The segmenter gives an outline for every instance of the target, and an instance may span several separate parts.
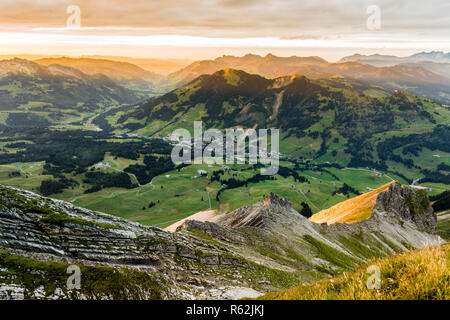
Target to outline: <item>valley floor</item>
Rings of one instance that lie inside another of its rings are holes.
[[[402,178],[394,175],[381,174],[374,170],[349,168],[343,169],[330,167],[325,171],[320,168],[298,171],[300,175],[308,179],[308,182],[295,181],[293,177],[282,177],[277,175],[274,180],[252,182],[238,188],[228,189],[221,193],[219,203],[216,196],[222,185],[216,181],[210,182],[212,172],[221,170],[223,166],[202,164],[188,166],[179,171],[173,170],[157,176],[151,182],[133,189],[115,188],[108,188],[92,193],[84,193],[85,189],[91,187],[83,182],[83,176],[68,176],[81,184],[72,188],[65,189],[63,193],[53,194],[52,197],[71,202],[75,205],[119,216],[147,225],[152,225],[164,228],[195,213],[212,209],[221,212],[228,212],[245,205],[256,204],[266,193],[273,192],[289,199],[297,210],[301,211],[303,202],[308,204],[313,213],[326,209],[349,198],[349,196],[336,191],[346,183],[362,193],[378,188],[394,180],[407,184]],[[34,163],[14,163],[0,166],[0,183],[37,192],[42,181],[53,177],[42,174],[44,162]],[[104,161],[111,166],[97,169],[103,172],[115,172],[133,163],[129,160],[106,155]],[[235,176],[239,179],[247,179],[257,174],[260,170],[250,169],[245,166],[233,166],[225,178]],[[447,190],[446,184],[428,183],[423,185],[433,189],[431,194],[437,194]],[[292,162],[282,162],[283,167],[294,168]],[[199,176],[198,170],[206,171],[210,177]],[[10,172],[21,171],[21,176],[11,177]],[[156,204],[150,208],[148,204],[152,202]]]

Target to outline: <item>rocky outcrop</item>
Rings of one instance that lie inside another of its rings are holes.
[[[418,230],[426,232],[431,234],[435,234],[437,230],[437,218],[433,211],[426,191],[422,189],[417,189],[413,187],[405,187],[398,183],[395,183],[390,186],[388,190],[379,194],[373,212],[378,215],[384,218],[399,219],[412,222],[416,226]]]
[[[227,228],[250,227],[265,228],[269,225],[271,220],[270,217],[277,214],[279,212],[285,212],[292,211],[292,214],[298,215],[293,209],[291,203],[287,199],[279,197],[272,192],[267,195],[259,202],[252,206],[248,206],[235,210],[228,214],[220,215],[210,219],[210,222],[216,223]]]
[[[0,186],[0,298],[125,298],[144,299],[240,297],[239,294],[261,293],[295,285],[346,270],[361,264],[373,257],[382,257],[413,248],[439,244],[443,240],[436,236],[436,218],[429,206],[426,195],[420,191],[395,184],[380,194],[370,219],[354,224],[317,224],[307,219],[294,210],[290,202],[271,193],[265,196],[260,202],[217,216],[206,222],[186,220],[174,234],[155,227],[145,226],[98,212],[76,207],[67,202],[45,198],[24,190]],[[42,282],[42,278],[61,279],[61,274],[54,275],[55,270],[62,270],[61,264],[74,264],[82,266],[84,274],[93,274],[88,279],[118,278],[114,283],[125,286],[118,297],[94,290],[86,278],[81,291],[69,292],[60,285]],[[38,280],[30,282],[41,286],[30,285],[28,272],[35,272]],[[44,261],[57,264],[46,267],[34,261]],[[10,261],[19,261],[20,268]],[[28,259],[11,258],[11,255]]]
[[[113,268],[129,268],[147,273],[161,276],[160,281],[165,283],[161,297],[176,297],[195,296],[204,286],[231,285],[238,283],[244,287],[247,281],[242,282],[240,277],[235,277],[232,271],[236,266],[249,267],[242,257],[233,256],[227,248],[198,238],[188,234],[167,232],[159,228],[146,226],[102,213],[76,207],[66,202],[42,197],[30,192],[10,187],[0,187],[0,249],[4,249],[11,254],[39,260],[91,266],[107,266]],[[228,272],[226,277],[217,277],[217,270]],[[9,288],[13,288],[12,283],[8,283]]]
[[[381,236],[389,242],[391,247],[398,247],[402,250],[407,250],[410,248],[422,248],[429,245],[435,245],[446,242],[436,235],[437,227],[437,219],[430,204],[427,194],[425,190],[404,186],[397,182],[390,185],[386,191],[380,193],[378,196],[370,218],[355,224],[350,224],[363,228],[368,233]],[[332,224],[336,228],[340,227]]]
[[[360,222],[348,224],[344,223],[322,224],[312,222],[295,211],[289,201],[270,193],[255,205],[243,207],[226,214],[219,215],[213,218],[209,222],[187,221],[178,229],[179,231],[200,230],[214,238],[238,244],[235,248],[236,251],[256,261],[271,259],[272,265],[278,268],[289,266],[296,268],[300,262],[303,270],[315,270],[324,268],[332,272],[360,264],[372,257],[380,257],[416,248],[440,244],[444,242],[436,233],[436,217],[429,204],[427,195],[423,191],[393,183],[389,188],[378,195],[372,214],[369,219]],[[249,247],[257,248],[262,255],[249,251]],[[292,261],[282,260],[286,256],[298,257]]]

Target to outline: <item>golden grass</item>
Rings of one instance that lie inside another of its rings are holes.
[[[287,290],[269,293],[259,298],[265,300],[399,300],[450,300],[450,274],[448,264],[450,257],[450,243],[438,246],[410,252],[387,258],[371,260],[366,266],[360,268],[353,272],[347,272],[331,279],[326,279],[307,285]],[[368,265],[375,265],[379,267],[381,272],[381,286],[380,290],[367,288],[367,281],[371,274],[366,274]]]
[[[394,181],[389,183],[369,192],[339,203],[327,209],[318,212],[311,217],[310,220],[317,223],[323,223],[325,222],[329,224],[338,223],[353,223],[368,219],[371,215],[379,193],[385,191]]]

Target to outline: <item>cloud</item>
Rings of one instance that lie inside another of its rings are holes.
[[[274,36],[287,38],[310,34],[317,37],[358,32],[366,32],[366,6],[375,3],[381,7],[382,32],[405,32],[420,34],[448,34],[450,30],[450,5],[447,0],[411,1],[404,0],[390,1],[384,0],[372,1],[332,0],[325,2],[313,0],[187,0],[137,0],[125,2],[121,0],[80,0],[76,1],[66,0],[57,1],[47,0],[1,0],[0,5],[0,25],[23,27],[64,27],[67,18],[66,7],[71,4],[79,5],[82,13],[82,25],[92,27],[130,27],[135,29],[144,28],[160,29],[160,33],[173,33],[202,36],[247,37]]]
[[[265,0],[217,0],[217,5],[224,8],[243,8],[252,6],[257,5],[263,5],[267,1]]]
[[[332,59],[357,52],[369,54],[375,52],[411,54],[415,51],[430,50],[450,50],[450,2],[446,0],[398,0],[394,1],[382,0],[355,1],[351,0],[253,0],[70,0],[0,0],[0,48],[14,52],[37,52],[58,51],[64,54],[77,52],[83,55],[87,52],[132,55],[153,55],[158,51],[161,56],[171,55],[184,58],[188,55],[192,57],[208,57],[225,54],[243,54],[250,52],[265,54],[269,52],[288,55],[298,54],[323,55]],[[381,30],[368,30],[366,24],[368,16],[366,12],[367,5],[377,4],[381,10]],[[73,4],[81,7],[81,29],[66,30],[67,7]],[[181,50],[172,48],[177,45]],[[334,48],[327,51],[323,48]]]

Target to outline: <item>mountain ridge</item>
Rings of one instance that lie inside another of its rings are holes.
[[[128,62],[105,60],[107,59],[79,58],[74,58],[62,57],[60,58],[46,58],[34,60],[35,63],[46,66],[50,66],[54,64],[75,68],[89,75],[93,76],[97,74],[102,74],[121,85],[129,89],[133,89],[146,94],[147,96],[159,93],[159,86],[164,76],[145,70],[140,67]]]
[[[125,283],[120,292],[122,298],[219,298],[230,297],[231,292],[241,292],[244,296],[250,292],[254,294],[293,286],[297,283],[312,281],[311,274],[317,274],[319,278],[358,266],[372,257],[381,257],[408,250],[441,243],[442,239],[435,235],[436,221],[431,219],[428,226],[421,223],[434,215],[428,206],[411,213],[411,209],[396,200],[409,194],[416,195],[410,189],[397,184],[379,195],[384,194],[371,219],[353,224],[336,224],[330,225],[313,223],[294,210],[288,200],[280,198],[273,194],[266,195],[260,203],[241,208],[217,218],[217,223],[187,220],[173,233],[154,227],[148,227],[113,216],[76,207],[66,202],[42,197],[27,191],[0,185],[0,245],[4,251],[0,251],[0,288],[10,288],[9,297],[49,298],[58,299],[70,296],[77,299],[90,299],[108,296],[100,289],[86,289],[91,285],[88,279],[82,280],[82,291],[68,292],[61,287],[66,280],[47,283],[41,280],[34,284],[25,284],[23,274],[18,271],[17,266],[8,262],[14,259],[24,265],[32,263],[39,269],[40,279],[50,279],[54,276],[47,270],[53,263],[80,264],[88,274],[95,271],[96,266],[104,266],[106,275],[122,268],[122,274],[134,273],[132,280]],[[144,296],[126,290],[127,285],[132,286],[135,278],[146,274],[152,278],[140,284],[145,287]],[[264,224],[251,222],[258,216],[263,218]],[[95,281],[106,281],[103,275],[99,274]],[[46,261],[46,265],[31,260]],[[12,278],[9,269],[15,270]],[[238,225],[229,221],[241,221]]]
[[[258,75],[252,75],[241,70],[223,69],[211,75],[202,75],[186,85],[160,97],[151,99],[135,106],[121,115],[113,125],[118,130],[125,130],[152,137],[167,137],[177,128],[193,129],[193,120],[202,120],[207,128],[223,129],[236,127],[253,128],[268,128],[275,127],[280,129],[282,147],[290,139],[303,149],[314,140],[322,139],[322,143],[313,150],[302,152],[302,158],[317,158],[332,152],[334,159],[338,153],[329,150],[328,145],[335,143],[346,144],[346,148],[341,148],[341,157],[345,157],[353,167],[361,166],[384,167],[375,161],[376,144],[380,144],[380,139],[373,140],[375,136],[385,133],[406,130],[416,123],[424,123],[420,130],[426,132],[440,125],[445,127],[448,109],[436,102],[401,91],[390,91],[378,86],[344,77],[338,77],[322,80],[312,80],[302,76],[281,77],[276,79],[267,79]],[[365,153],[361,148],[353,148],[353,144],[362,144],[363,140],[371,145]],[[387,156],[379,152],[378,157],[382,159]]]
[[[365,81],[376,83],[392,90],[405,88],[418,95],[422,95],[449,103],[450,85],[450,79],[441,73],[435,73],[436,69],[429,69],[424,65],[400,65],[407,60],[394,57],[398,63],[374,66],[365,62],[364,56],[360,55],[345,57],[336,63],[331,63],[319,57],[280,57],[270,54],[263,56],[248,54],[242,57],[224,56],[211,60],[205,60],[197,61],[178,71],[168,75],[167,80],[174,82],[176,87],[184,85],[203,74],[211,74],[226,67],[243,70],[248,73],[257,74],[269,78],[275,78],[291,74],[300,74],[315,79],[326,79],[337,74]],[[385,59],[380,55],[374,55],[373,59]],[[409,59],[410,62],[422,61],[419,59]]]
[[[341,58],[339,62],[357,61],[364,62],[378,66],[389,66],[401,63],[411,63],[423,61],[428,61],[440,63],[446,63],[450,62],[450,53],[446,53],[442,51],[435,51],[427,52],[423,51],[408,56],[402,57],[391,55],[374,54],[370,55],[355,54]]]
[[[31,61],[16,58],[16,59],[0,61],[0,98],[2,102],[0,110],[6,112],[6,119],[3,125],[10,126],[30,125],[39,126],[47,126],[53,123],[60,123],[81,115],[85,112],[92,112],[115,104],[134,103],[138,101],[133,92],[119,85],[104,75],[88,75],[75,68],[57,65],[44,66]]]

